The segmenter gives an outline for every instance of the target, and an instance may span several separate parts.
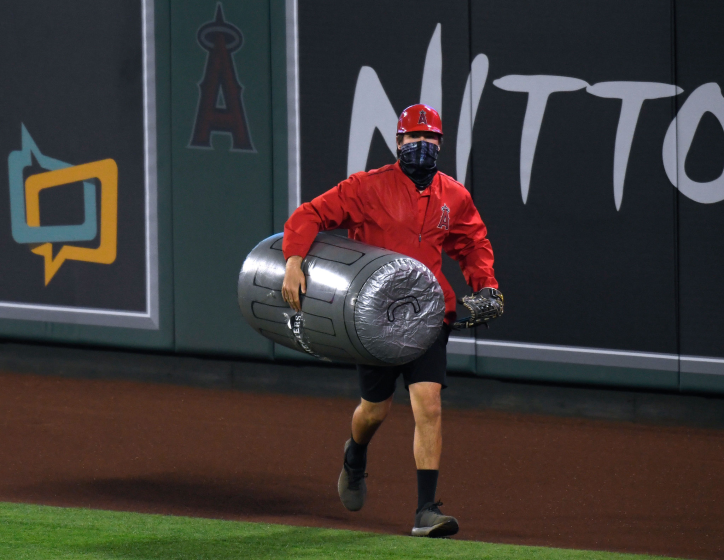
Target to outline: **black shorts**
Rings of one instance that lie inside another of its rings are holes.
[[[442,388],[446,388],[446,347],[451,329],[448,325],[444,324],[437,339],[429,349],[419,358],[406,364],[398,366],[379,366],[357,365],[357,369],[359,376],[361,395],[364,400],[375,403],[382,402],[392,396],[395,390],[397,378],[402,374],[406,389],[410,390],[409,385],[419,382],[435,382],[440,384]]]

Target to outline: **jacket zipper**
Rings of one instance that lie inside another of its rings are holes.
[[[418,236],[418,240],[419,244],[421,244],[422,238],[422,234],[426,220],[426,216],[430,203],[430,198],[432,197],[428,197],[428,202],[426,206],[421,227],[420,232]]]

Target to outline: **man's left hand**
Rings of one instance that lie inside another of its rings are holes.
[[[470,311],[471,315],[464,319],[457,321],[453,324],[453,328],[458,329],[476,327],[498,317],[503,314],[504,304],[503,294],[498,290],[494,288],[484,288],[468,296],[464,296],[460,302]]]

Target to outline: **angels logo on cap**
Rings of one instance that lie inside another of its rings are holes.
[[[401,114],[397,126],[397,134],[403,134],[418,131],[434,132],[442,136],[442,123],[439,113],[432,107],[422,104],[408,106]]]

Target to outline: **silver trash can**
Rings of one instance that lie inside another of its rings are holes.
[[[328,233],[318,235],[302,265],[307,281],[307,292],[302,297],[302,311],[296,314],[282,298],[281,291],[285,270],[285,261],[282,251],[282,233],[264,239],[247,256],[240,273],[238,283],[238,300],[243,316],[257,332],[279,344],[324,359],[383,366],[404,364],[421,356],[437,338],[443,322],[445,305],[442,289],[431,271],[420,262],[407,256]]]

